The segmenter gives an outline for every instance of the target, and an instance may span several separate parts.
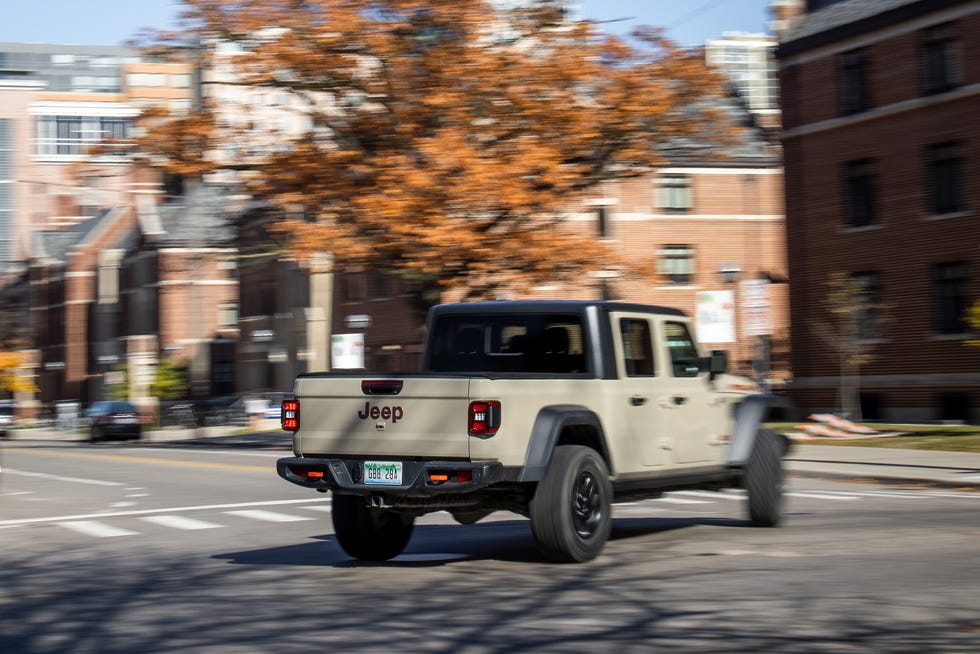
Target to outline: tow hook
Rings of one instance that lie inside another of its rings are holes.
[[[386,503],[384,496],[380,495],[372,495],[369,499],[369,507],[377,509],[389,509],[394,507]]]

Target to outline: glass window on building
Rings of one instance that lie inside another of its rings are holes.
[[[344,300],[348,302],[361,302],[366,300],[368,292],[367,283],[367,275],[365,271],[359,270],[353,270],[351,271],[346,271],[343,276],[344,286]]]
[[[871,100],[869,91],[868,76],[869,63],[867,54],[860,49],[842,54],[839,59],[840,79],[839,84],[841,108],[842,115],[850,115],[862,112],[871,108]]]
[[[40,116],[37,125],[37,141],[36,152],[40,155],[83,155],[93,145],[103,140],[111,139],[125,142],[130,136],[131,119],[118,117],[47,116]]]
[[[961,84],[961,50],[953,23],[946,23],[923,31],[921,39],[921,57],[923,92],[928,95],[942,92],[955,88]]]
[[[127,77],[127,84],[131,87],[163,87],[167,85],[167,75],[163,74],[145,73],[130,73]]]
[[[959,334],[968,332],[969,328],[964,319],[969,303],[967,295],[968,269],[964,262],[947,262],[936,265],[934,271],[935,299],[934,321],[936,332],[943,334]]]
[[[876,224],[877,220],[876,211],[876,163],[872,160],[859,160],[845,164],[844,173],[844,192],[846,225],[850,227],[865,227]]]
[[[192,84],[192,75],[188,74],[172,74],[170,77],[170,86],[177,88],[190,88]]]
[[[238,320],[238,304],[234,302],[229,302],[225,303],[221,303],[218,308],[218,325],[222,327],[232,327],[237,326]]]
[[[609,215],[609,206],[601,205],[596,208],[597,230],[597,234],[601,239],[609,238],[610,234]]]
[[[694,248],[689,245],[667,245],[659,252],[658,271],[669,284],[688,284],[692,282],[695,270]]]
[[[883,319],[882,312],[883,308],[881,300],[882,294],[880,279],[880,273],[876,271],[863,271],[851,273],[851,283],[854,290],[854,303],[852,316],[855,322],[854,327],[856,338],[860,340],[876,340],[882,338]]]
[[[931,212],[938,215],[957,212],[963,210],[963,161],[961,144],[953,142],[936,145],[930,147],[927,155],[929,168],[928,175],[930,206]]]
[[[684,175],[661,175],[658,180],[659,188],[659,200],[660,210],[667,213],[686,213],[693,207],[692,196],[689,176]]]

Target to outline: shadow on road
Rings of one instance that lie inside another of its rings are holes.
[[[544,562],[534,544],[529,521],[519,519],[506,521],[496,521],[475,525],[417,525],[407,548],[400,556],[385,562],[367,562],[351,559],[341,548],[332,534],[318,536],[311,542],[282,547],[218,554],[213,557],[240,565],[271,565],[357,567],[422,567],[441,566],[464,560],[490,560],[535,563]],[[614,519],[610,541],[638,538],[701,525],[748,528],[751,523],[742,519],[694,518],[640,518]]]

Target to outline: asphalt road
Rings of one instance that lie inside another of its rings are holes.
[[[980,641],[980,493],[919,487],[899,487],[791,478],[786,525],[777,529],[755,529],[745,523],[740,493],[675,493],[656,500],[616,506],[613,537],[598,560],[584,565],[549,565],[536,554],[526,520],[503,512],[473,526],[458,526],[442,513],[422,518],[404,555],[386,564],[351,562],[333,540],[329,498],[282,482],[273,471],[281,443],[225,443],[217,446],[5,442],[0,451],[0,637],[3,652],[254,652],[294,651],[503,652],[976,652]]]

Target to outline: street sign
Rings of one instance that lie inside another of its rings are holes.
[[[763,279],[754,279],[741,282],[741,305],[743,325],[743,334],[750,336],[759,336],[772,334],[771,305],[769,280]]]
[[[331,340],[332,368],[337,369],[363,369],[365,365],[364,334],[333,334]]]
[[[700,341],[707,343],[732,343],[736,341],[734,292],[727,290],[723,291],[713,291],[697,292],[696,326],[697,334]]]

